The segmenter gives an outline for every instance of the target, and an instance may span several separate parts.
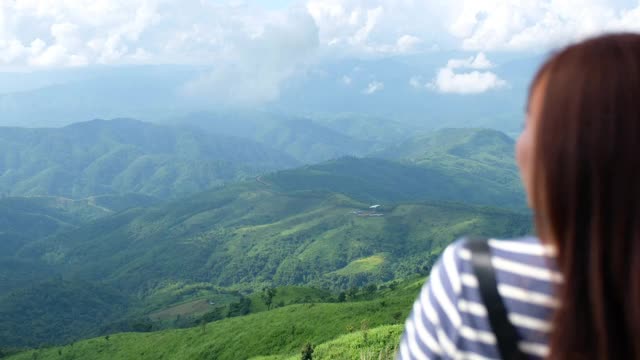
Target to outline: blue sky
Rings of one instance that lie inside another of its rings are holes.
[[[255,2],[255,3],[270,9],[282,9],[287,7],[297,2],[294,0],[254,0],[248,2]]]

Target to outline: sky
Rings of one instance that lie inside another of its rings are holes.
[[[409,85],[443,93],[476,94],[503,88],[509,85],[495,70],[492,58],[495,53],[539,54],[592,35],[608,31],[640,31],[640,3],[634,1],[560,0],[450,0],[446,1],[392,0],[246,0],[0,0],[0,72],[31,71],[111,65],[148,64],[186,64],[210,66],[213,70],[185,86],[185,92],[200,92],[220,83],[229,84],[229,91],[237,101],[273,98],[284,81],[315,65],[349,58],[362,59],[397,57],[455,51],[462,54],[442,63],[432,78],[410,78]],[[362,92],[369,94],[384,90],[384,83],[373,81]]]

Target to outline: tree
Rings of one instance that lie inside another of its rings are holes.
[[[368,295],[370,295],[374,293],[377,289],[377,285],[375,284],[370,284],[364,288],[365,293]]]
[[[361,328],[363,336],[363,342],[365,345],[368,344],[369,339],[368,334],[369,326],[369,322],[367,319],[363,319],[361,323]]]
[[[269,310],[271,309],[272,301],[273,303],[273,298],[276,294],[276,289],[271,287],[264,287],[262,291],[261,297],[268,309]]]
[[[338,302],[342,302],[346,301],[346,293],[344,292],[340,292],[338,296]]]
[[[306,343],[303,348],[302,351],[302,353],[301,360],[313,360],[314,346],[310,343]]]
[[[226,317],[232,317],[245,315],[250,312],[251,303],[251,299],[243,297],[239,301],[229,304],[227,313]]]
[[[347,294],[346,294],[349,299],[355,299],[355,296],[356,298],[358,292],[358,288],[356,287],[350,287],[352,288],[348,289]]]

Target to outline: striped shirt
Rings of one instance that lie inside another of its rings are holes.
[[[397,358],[404,360],[415,359],[499,359],[495,336],[488,321],[487,311],[480,297],[477,279],[473,273],[470,261],[471,254],[462,239],[448,246],[432,270],[428,281],[423,287],[406,323]],[[510,319],[520,336],[519,348],[532,359],[543,359],[548,353],[548,337],[551,326],[549,320],[559,303],[553,294],[555,286],[562,282],[562,277],[556,268],[552,248],[541,244],[535,237],[513,240],[489,240],[492,263],[495,269],[499,293],[502,297]]]

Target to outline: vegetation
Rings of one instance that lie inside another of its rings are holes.
[[[308,192],[284,194],[253,190],[240,193],[228,190],[203,194],[186,201],[148,210],[131,210],[99,220],[61,235],[35,242],[21,249],[19,255],[33,261],[40,259],[56,269],[67,279],[109,284],[120,289],[129,300],[129,308],[106,314],[105,318],[143,316],[153,311],[159,321],[174,321],[158,311],[173,306],[174,302],[201,299],[214,294],[217,288],[231,287],[245,291],[278,285],[306,285],[346,292],[344,299],[353,299],[350,289],[373,283],[388,281],[418,273],[426,274],[442,249],[452,240],[464,234],[512,236],[530,230],[529,216],[507,211],[453,204],[401,204],[386,208],[383,218],[361,217],[351,212],[368,206],[341,195]],[[253,308],[285,305],[276,292],[269,303],[264,302],[258,290],[257,298],[219,297],[222,308],[211,309],[210,320],[247,314]],[[8,322],[32,323],[42,321],[45,314],[27,310],[34,305],[31,293],[13,292],[6,297],[7,309],[17,309],[18,304],[26,304],[20,318],[13,316],[2,319]],[[75,316],[72,310],[54,306],[46,315],[60,319]],[[104,329],[108,332],[145,329],[132,327],[129,320]],[[58,343],[64,340],[54,328],[42,327],[49,330],[47,342]],[[91,292],[63,293],[69,303],[81,296],[89,301]],[[174,324],[181,327],[192,322],[186,317]],[[183,316],[196,316],[203,311],[194,311]],[[32,345],[45,337],[28,340]],[[23,345],[12,341],[4,345]],[[8,323],[3,328],[14,329]],[[159,328],[173,325],[166,323]]]
[[[15,256],[20,249],[37,240],[76,228],[85,223],[110,215],[114,212],[111,208],[105,207],[111,204],[101,204],[94,199],[84,199],[76,200],[60,197],[36,196],[38,197],[5,197],[0,200],[0,270],[0,296],[13,289],[55,278],[58,274],[55,268],[41,261]],[[135,206],[140,203],[137,197],[131,198],[127,196],[112,196],[113,202],[118,201],[123,207],[125,203]]]
[[[335,339],[313,347],[312,359],[321,360],[355,359],[360,360],[393,360],[395,357],[403,328],[403,325],[385,325],[370,329],[357,331],[353,333],[343,335]],[[297,360],[301,357],[295,356],[279,356],[260,357],[253,358],[250,360]]]
[[[330,359],[342,349],[348,355],[373,354],[391,350],[400,333],[400,324],[404,321],[419,290],[423,280],[413,279],[401,283],[392,290],[386,287],[371,294],[358,293],[355,301],[343,303],[312,303],[287,306],[268,311],[217,321],[207,324],[205,333],[200,325],[189,329],[171,330],[147,333],[127,333],[111,335],[108,340],[104,337],[80,341],[66,346],[24,352],[8,358],[13,360],[30,359],[36,354],[40,360],[55,359],[138,359],[239,359],[257,357],[275,359],[287,358],[299,359],[304,344],[314,344],[313,359]]]
[[[29,259],[41,259],[72,277],[84,280],[115,282],[121,288],[136,291],[156,288],[162,281],[195,282],[208,282],[225,287],[243,284],[248,290],[274,284],[316,284],[332,288],[345,288],[377,279],[387,280],[415,272],[429,253],[436,252],[455,238],[468,233],[510,236],[526,232],[531,227],[528,215],[464,205],[428,203],[388,205],[381,217],[360,216],[353,211],[368,209],[368,205],[337,194],[313,191],[277,193],[265,189],[230,187],[148,210],[130,210],[97,221],[72,231],[31,244],[20,251],[20,255]],[[343,270],[328,278],[324,275],[344,268],[351,262],[383,253],[387,255],[375,277]]]
[[[524,197],[519,176],[513,159],[514,141],[499,131],[479,129],[444,129],[431,134],[411,139],[371,155],[375,158],[361,158],[347,157],[301,168],[280,171],[262,178],[279,189],[291,190],[324,189],[345,194],[362,201],[375,202],[396,202],[429,200],[450,201],[521,209],[525,208]]]
[[[473,192],[482,194],[488,198],[499,198],[505,194],[511,194],[511,200],[524,199],[519,175],[514,159],[514,140],[499,131],[487,129],[444,129],[425,135],[413,138],[391,147],[375,155],[385,158],[404,161],[411,164],[446,174],[451,178],[456,179],[459,187],[467,187],[474,190],[466,194],[475,203]],[[504,202],[496,205],[511,206]]]
[[[96,336],[100,334],[101,328],[110,322],[115,320],[115,316],[122,314],[131,302],[116,290],[99,283],[77,282],[71,282],[59,280],[52,280],[34,284],[0,297],[0,346],[9,344],[20,347],[37,346],[48,343],[62,343],[74,340],[80,336]]]
[[[74,124],[63,128],[45,129],[3,128],[0,134],[0,191],[11,195],[52,195],[76,198],[108,194],[137,193],[164,198],[174,198],[199,191],[234,180],[266,171],[293,166],[297,163],[290,157],[269,147],[246,140],[206,134],[195,129],[160,126],[133,120],[118,119],[109,121],[98,120]]]
[[[511,140],[502,134],[481,130],[447,130],[398,145],[379,155],[388,159],[346,157],[300,168],[261,175],[168,202],[158,200],[207,186],[221,173],[191,173],[194,168],[181,165],[183,159],[198,159],[198,166],[206,164],[205,157],[223,153],[229,143],[208,144],[210,137],[185,129],[166,137],[163,128],[122,120],[110,122],[99,121],[63,128],[49,140],[58,147],[66,135],[73,138],[72,156],[51,155],[45,163],[59,163],[79,171],[79,183],[69,190],[73,195],[97,192],[96,182],[82,178],[94,160],[92,156],[112,148],[135,148],[144,157],[161,154],[199,185],[174,180],[155,182],[155,175],[133,176],[126,187],[104,174],[120,169],[117,160],[94,175],[104,193],[74,200],[57,196],[0,199],[0,301],[0,348],[42,347],[47,344],[68,345],[18,354],[16,358],[194,358],[244,358],[260,356],[276,359],[301,358],[304,345],[308,356],[331,359],[342,353],[357,358],[390,358],[402,322],[416,294],[420,281],[398,283],[417,274],[426,275],[445,246],[462,235],[510,237],[531,231],[530,215],[520,209],[524,207],[513,163],[505,156]],[[263,151],[262,145],[234,155],[236,163],[248,166],[224,179],[232,179],[261,170],[249,164],[253,151]],[[100,136],[89,145],[72,137],[83,135],[87,128]],[[31,191],[46,183],[49,189],[62,189],[49,180],[32,182]],[[274,165],[265,149],[264,168]],[[333,122],[334,131],[351,132]],[[90,161],[81,167],[75,160]],[[94,339],[76,342],[91,335]]]

